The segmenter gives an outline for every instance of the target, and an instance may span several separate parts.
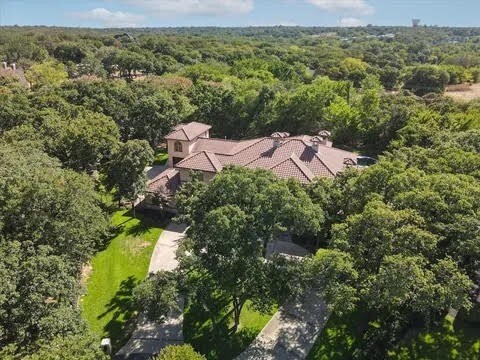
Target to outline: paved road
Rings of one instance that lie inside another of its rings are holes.
[[[330,313],[321,298],[311,293],[306,295],[304,299],[296,303],[287,305],[281,308],[271,319],[248,348],[237,357],[236,360],[301,360],[305,359],[312,347],[318,335],[326,324]]]
[[[183,344],[183,318],[182,311],[177,311],[170,314],[166,321],[161,324],[148,321],[144,316],[140,316],[137,324],[137,328],[128,342],[115,356],[115,359],[126,359],[130,360],[143,359],[148,359],[150,355],[158,353],[164,347],[168,345],[179,344]],[[149,273],[155,273],[162,270],[167,271],[173,270],[178,264],[176,257],[176,251],[181,240],[185,235],[186,225],[170,223],[162,232],[157,242],[152,255],[149,268]],[[179,299],[179,309],[183,309],[183,300]]]

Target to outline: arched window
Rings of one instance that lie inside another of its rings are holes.
[[[183,151],[182,144],[182,143],[178,141],[174,143],[174,151],[177,152],[181,152]]]

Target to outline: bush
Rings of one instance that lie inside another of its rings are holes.
[[[178,346],[170,345],[161,350],[161,351],[155,360],[204,360],[206,359],[203,355],[199,354],[189,345],[184,345]]]
[[[430,65],[422,65],[411,68],[404,79],[404,88],[413,91],[417,96],[422,96],[428,93],[440,93],[444,91],[446,86],[450,82],[450,77],[448,72],[436,66]]]

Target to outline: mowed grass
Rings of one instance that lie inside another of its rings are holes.
[[[410,328],[396,348],[388,349],[389,358],[397,360],[418,359],[480,359],[480,316],[477,315],[474,321],[472,314],[459,314],[458,318],[454,321],[447,316],[441,324],[433,325],[429,332],[424,328]],[[328,321],[309,354],[306,360],[344,360],[354,358],[354,353],[357,348],[365,345],[364,334],[373,326],[378,327],[378,323],[370,322],[365,310],[360,309],[341,318],[334,313]]]
[[[103,337],[110,337],[115,350],[119,349],[128,339],[135,326],[134,320],[136,313],[132,303],[132,290],[147,274],[151,255],[155,244],[162,230],[164,223],[157,214],[139,213],[138,210],[135,219],[128,210],[121,210],[112,214],[112,223],[117,226],[118,232],[105,249],[96,254],[91,263],[91,272],[86,284],[86,293],[81,300],[83,315],[93,332]]]
[[[236,333],[231,334],[230,330],[233,325],[233,318],[226,315],[224,304],[219,298],[217,304],[217,314],[212,314],[207,312],[205,307],[200,304],[192,303],[185,309],[183,330],[186,342],[190,344],[199,352],[205,355],[208,360],[215,360],[219,359],[226,360],[233,359],[243,351],[255,338],[268,322],[277,309],[275,307],[269,314],[263,314],[258,312],[251,308],[249,300],[247,301],[242,310],[240,318],[240,324]],[[212,323],[214,318],[215,324]]]

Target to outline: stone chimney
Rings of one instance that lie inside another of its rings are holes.
[[[283,139],[287,138],[291,135],[289,133],[285,132],[275,132],[270,136],[273,140],[273,148],[275,149],[279,147],[280,147],[283,142]]]
[[[318,137],[320,138],[320,143],[323,145],[330,147],[332,147],[333,144],[330,139],[331,139],[331,132],[326,130],[323,130],[318,133]]]
[[[311,143],[312,143],[311,147],[315,153],[318,153],[320,143],[324,140],[319,136],[315,136],[311,138]]]

